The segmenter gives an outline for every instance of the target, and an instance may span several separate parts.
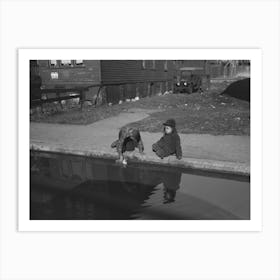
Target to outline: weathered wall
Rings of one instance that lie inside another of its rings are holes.
[[[59,66],[59,62],[57,67],[49,67],[49,60],[38,60],[39,68],[39,73],[42,79],[42,85],[46,88],[69,88],[83,87],[96,84],[100,84],[101,77],[100,68],[100,60],[85,60],[83,65],[79,66],[78,65],[66,66]]]
[[[153,68],[153,60],[145,60],[145,67],[143,67],[143,60],[101,60],[101,73],[102,83],[106,84],[119,83],[132,83],[150,81],[162,81],[169,80],[173,78],[173,61],[168,61],[167,71],[164,67],[165,60],[155,60],[155,64]]]

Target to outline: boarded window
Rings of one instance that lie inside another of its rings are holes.
[[[58,72],[51,72],[51,79],[58,79]]]
[[[51,67],[56,67],[57,65],[57,60],[50,60],[50,62],[49,62]]]
[[[61,65],[64,66],[70,66],[71,64],[71,60],[61,60]]]

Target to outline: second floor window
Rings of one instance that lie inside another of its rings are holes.
[[[57,60],[50,60],[50,62],[49,62],[51,67],[56,67],[57,65]]]
[[[75,63],[77,65],[83,65],[83,63],[84,65],[83,60],[76,60]]]
[[[71,60],[61,60],[61,65],[64,66],[70,66],[71,64]]]

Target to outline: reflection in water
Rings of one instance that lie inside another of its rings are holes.
[[[164,175],[162,177],[164,189],[164,203],[170,203],[175,201],[176,192],[180,187],[181,178],[182,174],[181,172],[175,171],[176,172],[162,174]]]
[[[47,153],[32,153],[30,171],[31,175],[30,194],[30,218],[56,220],[74,219],[83,220],[87,219],[104,220],[151,219],[250,219],[250,187],[249,182],[224,178],[210,177],[206,174],[194,174],[182,173],[180,170],[168,167],[157,167],[153,165],[135,164],[130,163],[126,168],[120,166],[109,160],[93,159],[83,157],[62,155]]]

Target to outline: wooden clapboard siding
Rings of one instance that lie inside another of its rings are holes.
[[[162,81],[171,80],[173,77],[173,65],[172,61],[168,61],[168,67],[166,72],[164,66],[165,60],[156,60],[154,69],[153,67],[153,60],[145,60],[145,67],[143,69],[142,60],[101,60],[101,80],[104,85],[108,84],[135,83],[139,82],[156,81]]]
[[[145,60],[145,67],[143,67],[143,60],[84,60],[84,65],[80,66],[75,65],[72,59],[72,66],[60,66],[58,61],[58,67],[50,67],[48,60],[38,60],[39,70],[39,74],[42,79],[42,85],[46,88],[67,88],[84,87],[102,84],[104,85],[140,83],[166,81],[173,81],[174,76],[176,76],[176,70],[182,67],[205,67],[205,61],[201,60],[190,60],[186,61],[180,60],[175,61],[171,60],[167,60],[167,69],[165,69],[165,64],[166,60]],[[52,78],[53,71],[57,73],[58,78]]]

